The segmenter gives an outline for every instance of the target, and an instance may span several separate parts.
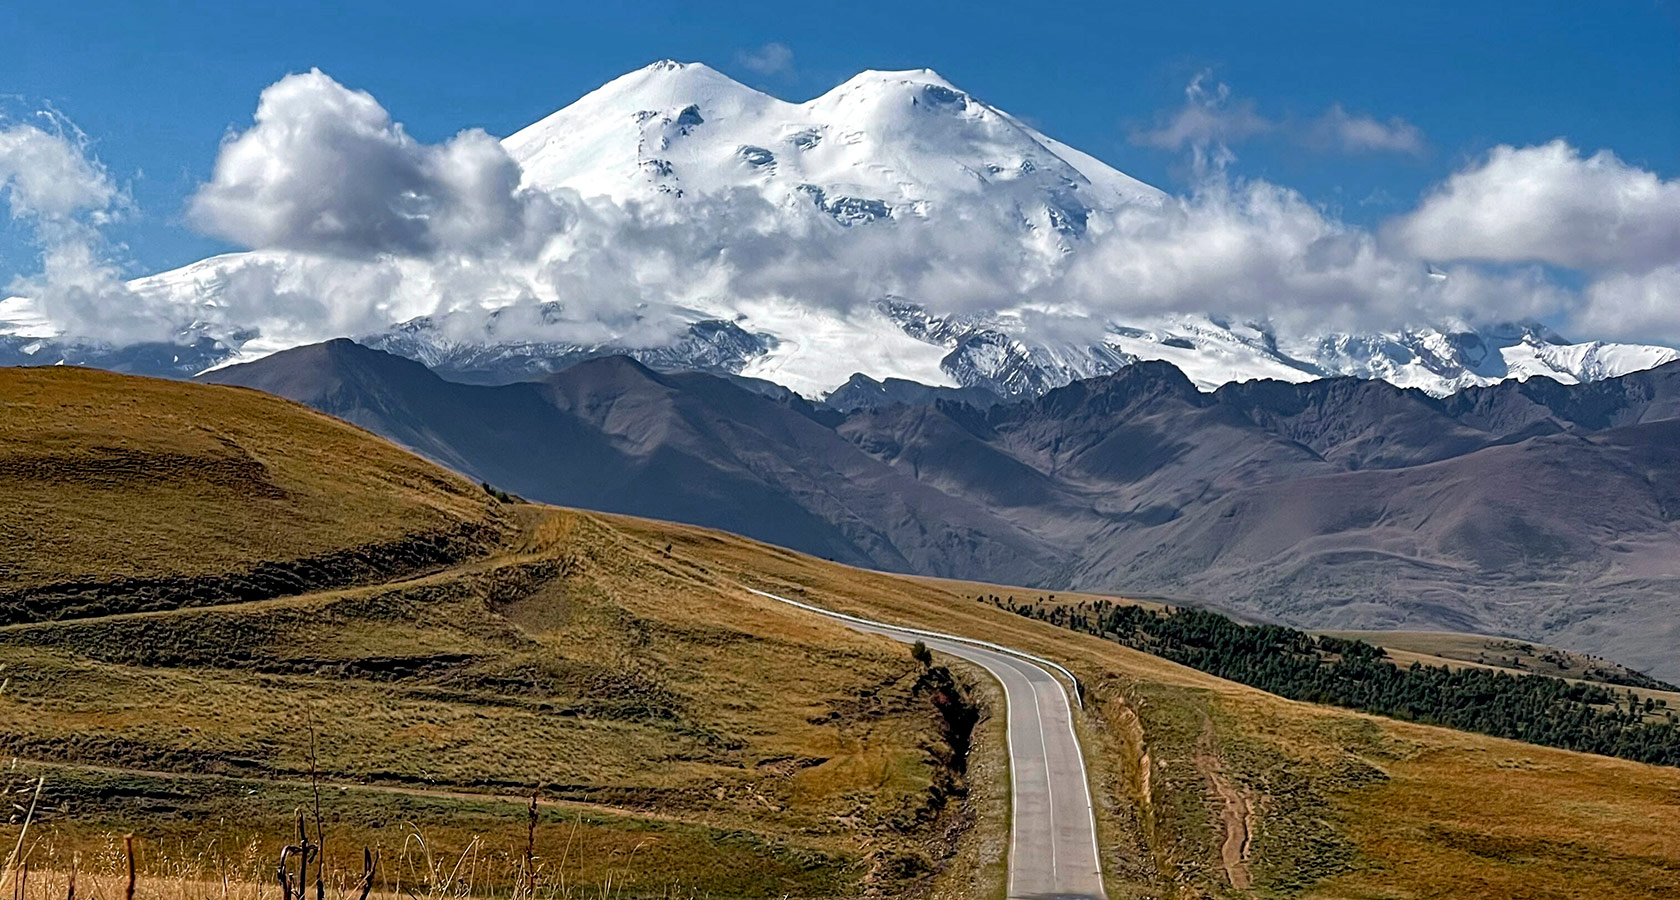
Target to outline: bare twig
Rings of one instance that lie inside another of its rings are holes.
[[[367,900],[373,887],[376,864],[376,857],[370,849],[364,847],[364,872],[358,900]]]
[[[524,869],[522,875],[524,897],[528,900],[536,896],[536,873],[534,865],[534,835],[538,820],[538,801],[539,789],[533,788],[530,800],[528,814],[527,842],[524,857]]]
[[[293,900],[293,888],[288,863],[291,855],[298,852],[299,848],[293,845],[286,845],[281,852],[277,872],[277,878],[282,890],[282,900]]]
[[[317,864],[315,885],[316,891],[316,900],[324,900],[324,868],[325,864],[323,831],[322,824],[320,787],[317,760],[316,730],[314,725],[312,708],[306,708],[309,737],[309,760],[311,785],[313,793]],[[298,886],[302,887],[305,881],[301,880]],[[304,865],[307,869],[307,852]]]
[[[125,853],[127,860],[127,880],[125,892],[125,900],[133,900],[136,886],[136,864],[134,848],[134,838],[132,834],[127,834],[124,838]]]
[[[10,882],[22,857],[22,851],[29,828],[31,824],[44,783],[44,776],[39,776],[33,796],[18,837],[17,843],[8,859],[4,879],[0,884]]]
[[[312,852],[316,852],[310,841],[305,821],[305,812],[300,808],[297,813],[297,828],[299,852],[299,864],[298,877],[296,885],[298,897],[301,898],[308,882],[308,868]]]

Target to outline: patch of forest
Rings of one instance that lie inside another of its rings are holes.
[[[1680,722],[1665,701],[1602,685],[1474,667],[1427,666],[1416,662],[1403,668],[1389,659],[1383,649],[1363,641],[1316,635],[1283,626],[1241,624],[1219,614],[1194,608],[1150,608],[1101,600],[1056,605],[1051,597],[1025,602],[990,594],[974,599],[1025,616],[1097,636],[1290,699],[1334,705],[1395,718],[1660,765],[1680,766]]]

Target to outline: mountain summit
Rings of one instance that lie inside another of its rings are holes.
[[[664,60],[619,77],[503,140],[496,176],[527,202],[520,234],[478,252],[437,258],[272,250],[227,254],[129,283],[137,303],[177,313],[174,341],[116,348],[62,334],[23,298],[0,301],[0,364],[81,363],[149,374],[188,375],[318,340],[345,337],[422,362],[448,378],[487,385],[542,377],[584,359],[625,353],[660,371],[692,369],[759,378],[816,398],[853,383],[853,375],[1025,398],[1145,360],[1170,361],[1203,390],[1256,378],[1300,382],[1341,374],[1381,380],[1443,396],[1468,387],[1543,375],[1569,384],[1622,375],[1680,358],[1671,348],[1568,341],[1533,323],[1482,329],[1451,323],[1378,333],[1282,333],[1269,324],[1219,314],[1153,314],[1110,318],[1106,296],[1145,276],[1137,265],[1083,270],[1079,298],[1064,296],[1067,272],[1116,231],[1175,218],[1181,202],[977,99],[932,70],[865,71],[805,103],[778,100],[702,64]],[[498,155],[493,143],[481,140],[472,153]],[[395,142],[413,141],[394,126]]]
[[[1019,205],[1023,217],[1077,231],[1093,209],[1112,210],[1129,202],[1161,203],[1161,192],[1043,135],[964,92],[930,69],[863,72],[806,103],[789,103],[747,87],[702,64],[664,60],[621,77],[506,139],[503,145],[523,169],[526,185],[545,189],[570,188],[587,197],[604,196],[619,202],[753,189],[778,202],[802,202],[820,205],[844,225],[901,214],[936,215],[938,204],[961,195],[983,195]]]

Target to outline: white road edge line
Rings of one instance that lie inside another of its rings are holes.
[[[1017,896],[1016,885],[1017,868],[1015,864],[1017,853],[1016,844],[1020,830],[1018,826],[1019,804],[1016,800],[1015,795],[1017,789],[1016,776],[1013,760],[1017,758],[1016,754],[1012,720],[1014,705],[1007,680],[982,663],[975,662],[974,664],[986,669],[1001,686],[1005,694],[1005,705],[1004,726],[1010,764],[1007,768],[1010,779],[1010,799],[1011,821],[1009,849],[1006,858],[1006,869],[1008,876],[1007,896]]]
[[[1082,688],[1076,676],[1059,663],[1003,645],[930,630],[893,624],[837,612],[746,586],[750,593],[828,617],[870,626],[886,628],[913,634],[982,647],[1050,667],[1062,673],[1074,687],[1072,693],[1078,707],[1083,711]],[[1067,722],[1068,731],[1079,754],[1078,761],[1091,829],[1093,858],[1099,885],[1103,882],[1103,869],[1094,811],[1094,803],[1082,747],[1070,713]],[[1016,872],[1014,861],[1019,809],[1013,798],[1015,774],[1011,764],[1011,837],[1008,863],[1009,879],[1008,894],[1015,894],[1014,880]],[[1015,708],[1006,681],[993,673],[1005,691],[1006,711],[1005,730],[1011,762],[1015,759],[1013,730],[1007,718],[1010,709]],[[1046,768],[1048,777],[1048,759],[1046,753]],[[1042,717],[1040,731],[1043,740]],[[1036,693],[1033,701],[1037,710]]]
[[[1083,748],[1076,731],[1071,714],[1067,721],[1068,729],[1075,746],[1080,751],[1080,767],[1083,790],[1091,823],[1091,829],[1093,860],[1096,866],[1096,874],[1100,884],[1103,878],[1103,868],[1094,809],[1094,797],[1091,791],[1088,775],[1083,758]]]

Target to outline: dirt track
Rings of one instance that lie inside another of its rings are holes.
[[[1240,890],[1248,890],[1252,882],[1247,860],[1249,846],[1252,811],[1245,795],[1233,785],[1223,772],[1222,763],[1212,747],[1213,734],[1211,722],[1207,722],[1194,759],[1197,768],[1208,781],[1220,803],[1218,818],[1223,831],[1223,838],[1220,845],[1221,863],[1233,888]]]

